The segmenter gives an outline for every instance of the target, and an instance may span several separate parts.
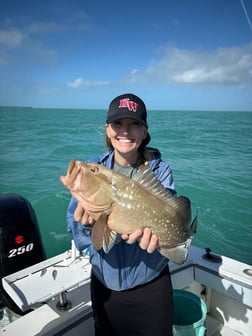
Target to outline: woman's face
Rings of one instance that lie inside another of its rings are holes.
[[[141,123],[136,120],[128,118],[124,118],[115,121],[109,124],[105,125],[106,129],[106,133],[111,142],[112,145],[115,150],[122,154],[136,153],[143,140],[147,137],[147,128]]]

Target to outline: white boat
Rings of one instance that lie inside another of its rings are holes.
[[[90,274],[89,256],[80,256],[73,245],[71,250],[10,275],[2,279],[3,287],[22,311],[33,310],[0,329],[0,335],[11,336],[18,334],[29,336],[38,335],[42,336],[62,335],[66,336],[79,335],[94,335],[93,322],[89,288]],[[230,336],[251,335],[252,325],[252,267],[248,265],[227,257],[211,254],[208,260],[209,253],[199,248],[192,246],[186,263],[180,266],[170,263],[170,269],[174,289],[181,289],[192,292],[201,298],[206,304],[207,309],[206,324],[206,335],[211,336],[223,335]]]
[[[18,334],[28,336],[63,336],[94,335],[94,331],[89,287],[91,268],[88,255],[80,255],[73,242],[70,250],[47,260],[35,263],[30,266],[2,277],[2,289],[12,300],[20,315],[12,314],[9,308],[5,306],[4,311],[8,321],[0,330],[0,335],[13,336]],[[180,311],[175,307],[181,316],[182,323],[174,323],[174,335],[179,336],[201,336],[205,335],[210,336],[251,336],[252,326],[252,266],[227,257],[218,255],[191,245],[188,259],[182,266],[169,263],[174,293],[187,294],[192,296],[200,302],[200,314],[197,321],[190,322],[189,326],[183,319],[194,314],[193,302],[188,299],[183,305],[187,310]],[[28,245],[11,248],[6,258],[7,262],[16,258],[28,256],[33,252],[37,255],[35,243],[31,241]],[[6,221],[9,220],[12,212],[11,208],[13,201],[17,212],[17,204],[21,204],[23,214],[25,201],[19,197],[12,196],[0,203],[0,213],[6,214]],[[18,244],[22,237],[18,235]],[[13,238],[17,241],[17,237],[13,234]],[[30,209],[25,216],[30,215]],[[33,230],[29,229],[28,234]]]

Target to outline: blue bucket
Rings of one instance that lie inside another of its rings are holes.
[[[205,325],[207,310],[206,304],[201,298],[194,294],[190,292],[183,290],[173,290],[174,313],[173,322],[173,336],[204,336],[206,329]]]

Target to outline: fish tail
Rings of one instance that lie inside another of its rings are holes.
[[[176,248],[168,248],[170,249],[162,248],[162,247],[159,249],[160,253],[166,257],[171,261],[174,263],[181,265],[182,264],[187,260],[188,256],[188,245],[190,245],[192,239],[188,239],[183,245],[175,247]]]

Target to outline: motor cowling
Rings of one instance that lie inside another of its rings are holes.
[[[20,195],[16,194],[2,194],[0,197],[0,275],[1,279],[6,276],[13,273],[42,261],[45,260],[45,255],[38,224],[35,212],[29,201]],[[1,280],[0,285],[0,298],[8,308],[20,315],[24,314],[15,304],[13,301],[3,289]]]

